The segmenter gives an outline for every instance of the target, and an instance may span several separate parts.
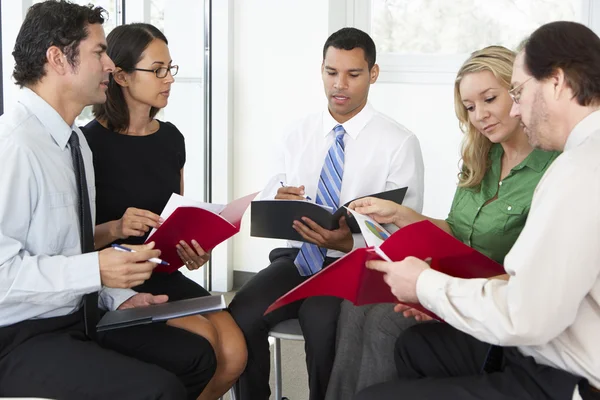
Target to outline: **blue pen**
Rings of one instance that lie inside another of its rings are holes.
[[[281,187],[286,187],[284,183],[281,181],[280,180]],[[311,196],[306,196],[306,199],[310,201],[311,201],[313,200],[309,197]]]
[[[136,252],[135,250],[116,244],[112,244],[112,248],[119,251],[130,252]],[[163,265],[170,265],[169,263],[165,261],[158,258],[150,258],[148,261],[158,264]]]

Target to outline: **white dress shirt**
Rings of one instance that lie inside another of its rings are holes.
[[[342,125],[346,132],[344,136],[344,166],[340,199],[340,206],[356,198],[407,186],[408,188],[403,204],[421,213],[423,203],[424,181],[424,168],[419,141],[415,135],[397,122],[377,111],[367,104],[359,113]],[[316,199],[317,186],[326,155],[335,139],[333,128],[339,124],[326,109],[322,112],[310,115],[295,124],[289,132],[283,136],[275,163],[276,174],[264,190],[261,198],[273,198],[282,181],[287,186],[305,186],[305,194],[312,199]],[[354,234],[354,248],[365,247],[364,240],[360,234]],[[328,250],[328,257],[339,257],[344,254],[338,251]],[[301,247],[302,242],[289,241],[291,247]]]
[[[75,312],[81,305],[83,295],[101,289],[98,252],[81,255],[77,201],[77,187],[68,141],[73,130],[78,133],[85,165],[92,219],[95,220],[95,198],[94,175],[91,151],[81,131],[75,126],[70,127],[52,107],[32,91],[26,88],[21,90],[20,99],[15,107],[0,117],[0,218],[0,326],[10,325],[24,320],[60,316]],[[130,290],[106,289],[100,292],[100,306],[111,310],[136,293]]]
[[[537,186],[525,227],[505,260],[505,268],[510,277],[509,281],[478,279],[468,280],[453,278],[432,270],[423,271],[417,282],[417,291],[419,302],[455,327],[485,342],[506,346],[517,346],[522,354],[533,357],[538,363],[567,371],[588,379],[593,386],[600,387],[600,272],[600,110],[584,118],[571,132],[563,152],[549,168]]]

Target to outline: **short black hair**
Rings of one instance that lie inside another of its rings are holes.
[[[160,30],[151,24],[143,23],[134,23],[118,26],[111,31],[107,37],[107,55],[113,60],[115,67],[127,72],[132,72],[137,64],[141,59],[144,51],[153,40],[158,39],[168,44],[167,38]],[[106,122],[108,129],[119,132],[126,130],[130,124],[129,112],[122,88],[111,75],[109,81],[107,92],[107,102],[93,106],[93,113],[98,120]],[[153,119],[160,109],[152,107],[148,118]]]
[[[56,46],[64,53],[70,65],[75,68],[78,64],[80,42],[88,37],[87,25],[92,24],[103,24],[107,14],[105,9],[91,5],[85,6],[78,5],[64,0],[47,0],[30,7],[18,34],[13,53],[15,61],[13,76],[19,86],[35,84],[45,75],[44,67],[47,61],[46,54],[49,47]]]
[[[584,25],[574,22],[558,21],[543,25],[534,32],[521,46],[524,51],[524,65],[527,72],[537,80],[543,80],[549,78],[558,68],[564,71],[566,83],[571,88],[578,103],[582,106],[596,105],[600,104],[600,38],[590,29]]]
[[[374,42],[368,34],[358,29],[351,27],[345,27],[335,32],[329,36],[323,47],[323,60],[325,59],[328,48],[333,47],[337,49],[350,50],[357,48],[361,48],[364,52],[365,60],[367,61],[369,70],[375,65],[376,59],[376,47]]]

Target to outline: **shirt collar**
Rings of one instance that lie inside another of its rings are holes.
[[[21,89],[19,96],[19,103],[23,104],[31,113],[35,115],[40,122],[46,129],[60,148],[65,149],[69,139],[73,130],[78,131],[78,129],[73,123],[73,126],[69,126],[54,108],[29,88],[25,87]]]
[[[590,114],[580,121],[574,128],[569,135],[565,144],[564,151],[574,148],[578,146],[589,136],[600,128],[600,109]]]
[[[349,120],[342,124],[347,134],[355,140],[359,134],[371,119],[374,114],[374,110],[368,102],[360,112]],[[328,108],[323,113],[323,135],[326,136],[332,131],[335,126],[339,124],[331,115]]]
[[[554,159],[556,152],[540,150],[541,149],[533,149],[527,157],[519,164],[512,169],[515,170],[519,170],[525,167],[527,167],[539,173],[543,171],[549,163]],[[492,163],[496,162],[498,163],[497,170],[499,175],[500,165],[500,160],[504,152],[502,145],[496,142],[492,147],[490,152],[490,156],[492,160]]]

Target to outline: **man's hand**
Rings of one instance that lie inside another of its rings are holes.
[[[181,241],[176,246],[179,257],[189,270],[196,270],[209,261],[210,257],[210,252],[205,252],[199,244],[194,240],[191,241],[193,248],[188,245],[185,241]]]
[[[403,261],[397,262],[375,261],[368,261],[365,265],[369,268],[384,273],[384,281],[391,289],[392,294],[401,302],[414,303],[419,303],[416,290],[417,279],[423,271],[430,268],[427,262],[414,257],[406,257]]]
[[[394,307],[394,311],[397,312],[402,313],[404,317],[409,318],[414,317],[416,321],[429,321],[434,319],[428,315],[409,306],[402,304],[398,304]]]
[[[105,249],[99,252],[99,261],[101,282],[105,286],[115,288],[130,288],[141,284],[150,277],[156,264],[148,261],[151,258],[160,256],[160,250],[153,250],[154,242],[148,243],[150,244],[129,247],[136,250],[136,252],[123,252],[110,248]]]
[[[158,228],[163,221],[161,217],[158,215],[146,210],[130,207],[125,212],[121,219],[117,220],[114,226],[113,236],[121,239],[125,239],[131,236],[140,237],[147,233],[152,228]]]
[[[289,186],[280,187],[277,192],[275,199],[292,200],[307,200],[304,196],[305,192],[305,188],[303,184],[302,186],[297,187]]]
[[[138,293],[127,300],[120,305],[117,309],[119,310],[142,307],[155,304],[159,304],[164,303],[168,301],[168,295],[159,295],[155,296],[149,293]]]
[[[303,222],[297,221],[293,221],[293,227],[305,240],[324,248],[342,251],[346,253],[352,250],[354,243],[352,234],[346,222],[345,217],[340,218],[339,223],[340,227],[336,230],[326,230],[316,223],[307,217],[302,217]]]

